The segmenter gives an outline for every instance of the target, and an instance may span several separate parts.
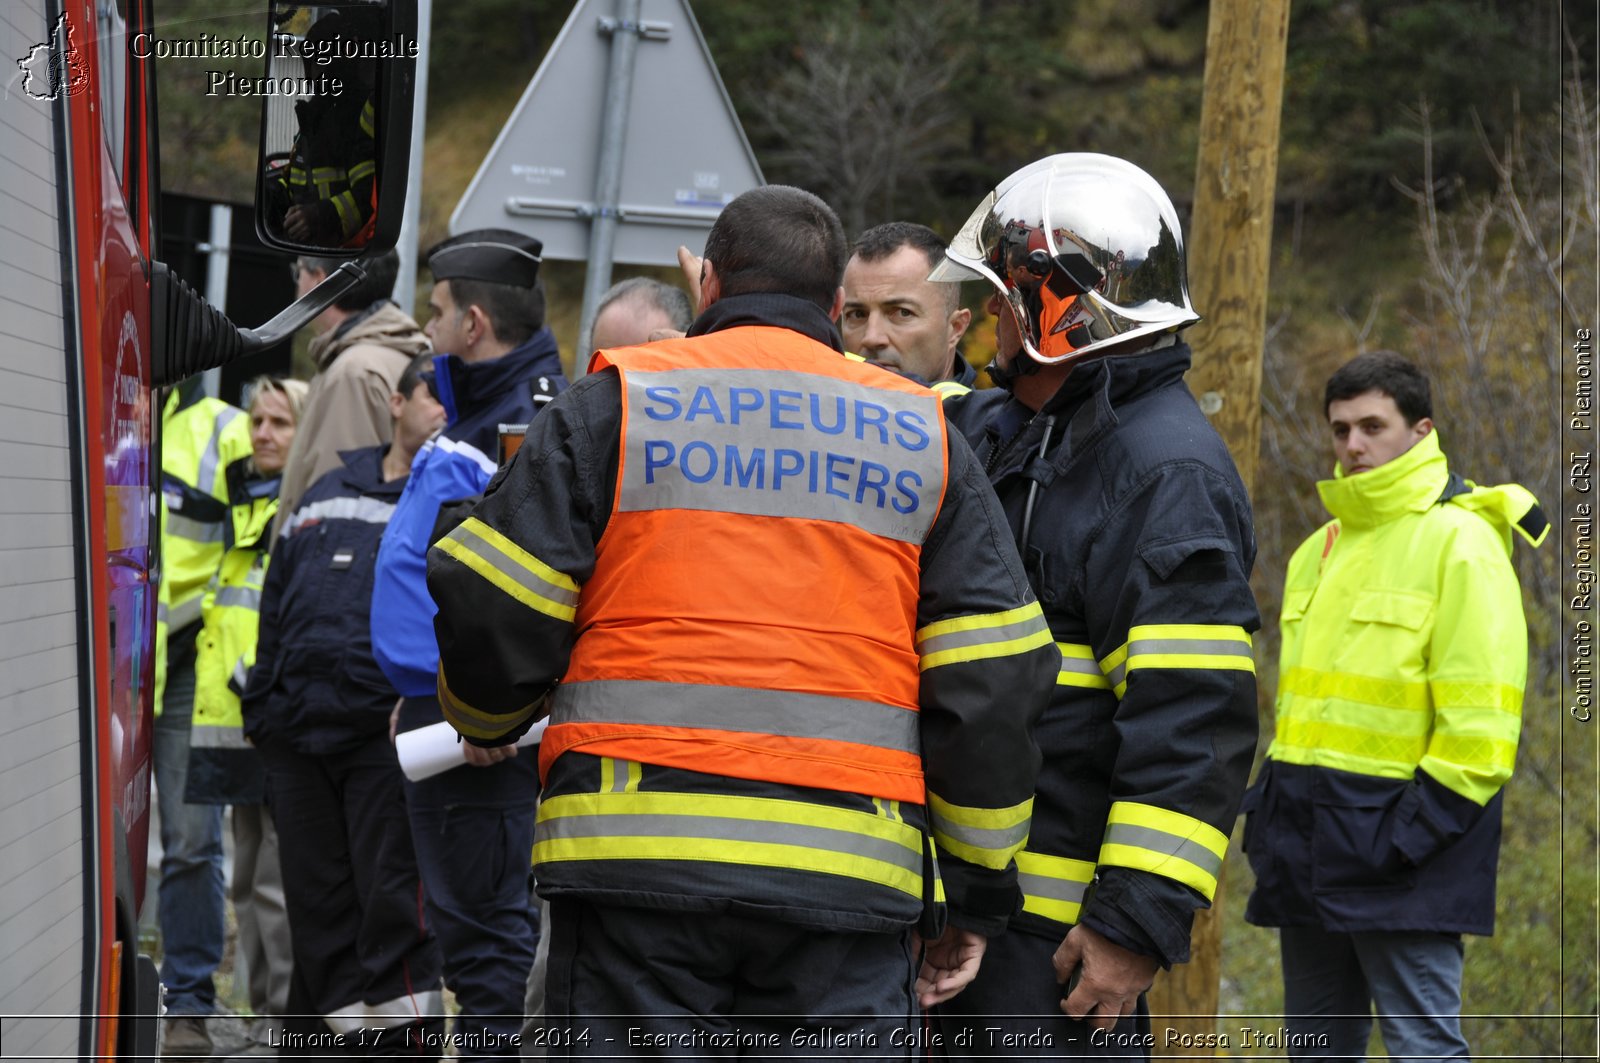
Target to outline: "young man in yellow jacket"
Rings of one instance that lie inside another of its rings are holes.
[[[1258,925],[1280,927],[1287,1021],[1293,1058],[1363,1058],[1375,1006],[1387,1051],[1403,1058],[1467,1058],[1459,1021],[1464,933],[1491,934],[1503,788],[1513,770],[1527,667],[1527,634],[1518,582],[1510,560],[1514,531],[1537,547],[1549,528],[1531,493],[1516,485],[1482,488],[1451,472],[1434,429],[1428,380],[1415,366],[1394,353],[1361,354],[1333,374],[1324,399],[1339,468],[1317,488],[1333,519],[1304,542],[1290,560],[1284,594],[1276,734],[1261,772],[1245,799],[1245,847],[1257,879],[1245,918]]]

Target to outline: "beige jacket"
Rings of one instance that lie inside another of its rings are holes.
[[[429,349],[428,340],[412,318],[393,304],[387,302],[346,329],[322,334],[309,347],[319,369],[312,379],[282,479],[277,526],[293,513],[306,489],[326,472],[341,467],[340,452],[388,442],[393,434],[389,398],[413,357]]]

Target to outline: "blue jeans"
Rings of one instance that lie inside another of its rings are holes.
[[[1340,933],[1305,927],[1287,927],[1280,930],[1285,996],[1286,1025],[1291,1037],[1291,1059],[1332,1059],[1361,1061],[1365,1056],[1375,1008],[1384,1046],[1392,1057],[1409,1061],[1468,1059],[1468,1048],[1460,1030],[1460,991],[1464,952],[1460,935],[1425,932]]]
[[[154,727],[154,759],[162,851],[159,897],[159,921],[164,955],[159,975],[167,988],[167,1007],[173,1015],[207,1015],[215,1009],[215,991],[213,975],[222,958],[225,940],[223,855],[223,806],[191,804],[184,801],[195,681],[192,653],[187,660],[170,662],[161,713]]]

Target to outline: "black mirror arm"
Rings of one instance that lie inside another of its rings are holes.
[[[258,328],[239,328],[177,276],[163,262],[152,262],[151,280],[153,349],[152,385],[166,386],[263,350],[289,338],[367,276],[364,270],[354,262],[345,262],[312,290]]]
[[[298,299],[261,326],[238,330],[245,343],[244,354],[253,353],[286,340],[332,305],[339,298],[366,278],[366,272],[356,262],[348,261],[342,264],[302,298]]]

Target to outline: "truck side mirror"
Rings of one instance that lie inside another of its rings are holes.
[[[406,0],[367,0],[361,2],[274,0],[270,4],[263,100],[262,130],[256,188],[257,231],[265,244],[287,252],[326,258],[353,258],[390,249],[398,240],[407,185],[417,50],[415,4]]]

